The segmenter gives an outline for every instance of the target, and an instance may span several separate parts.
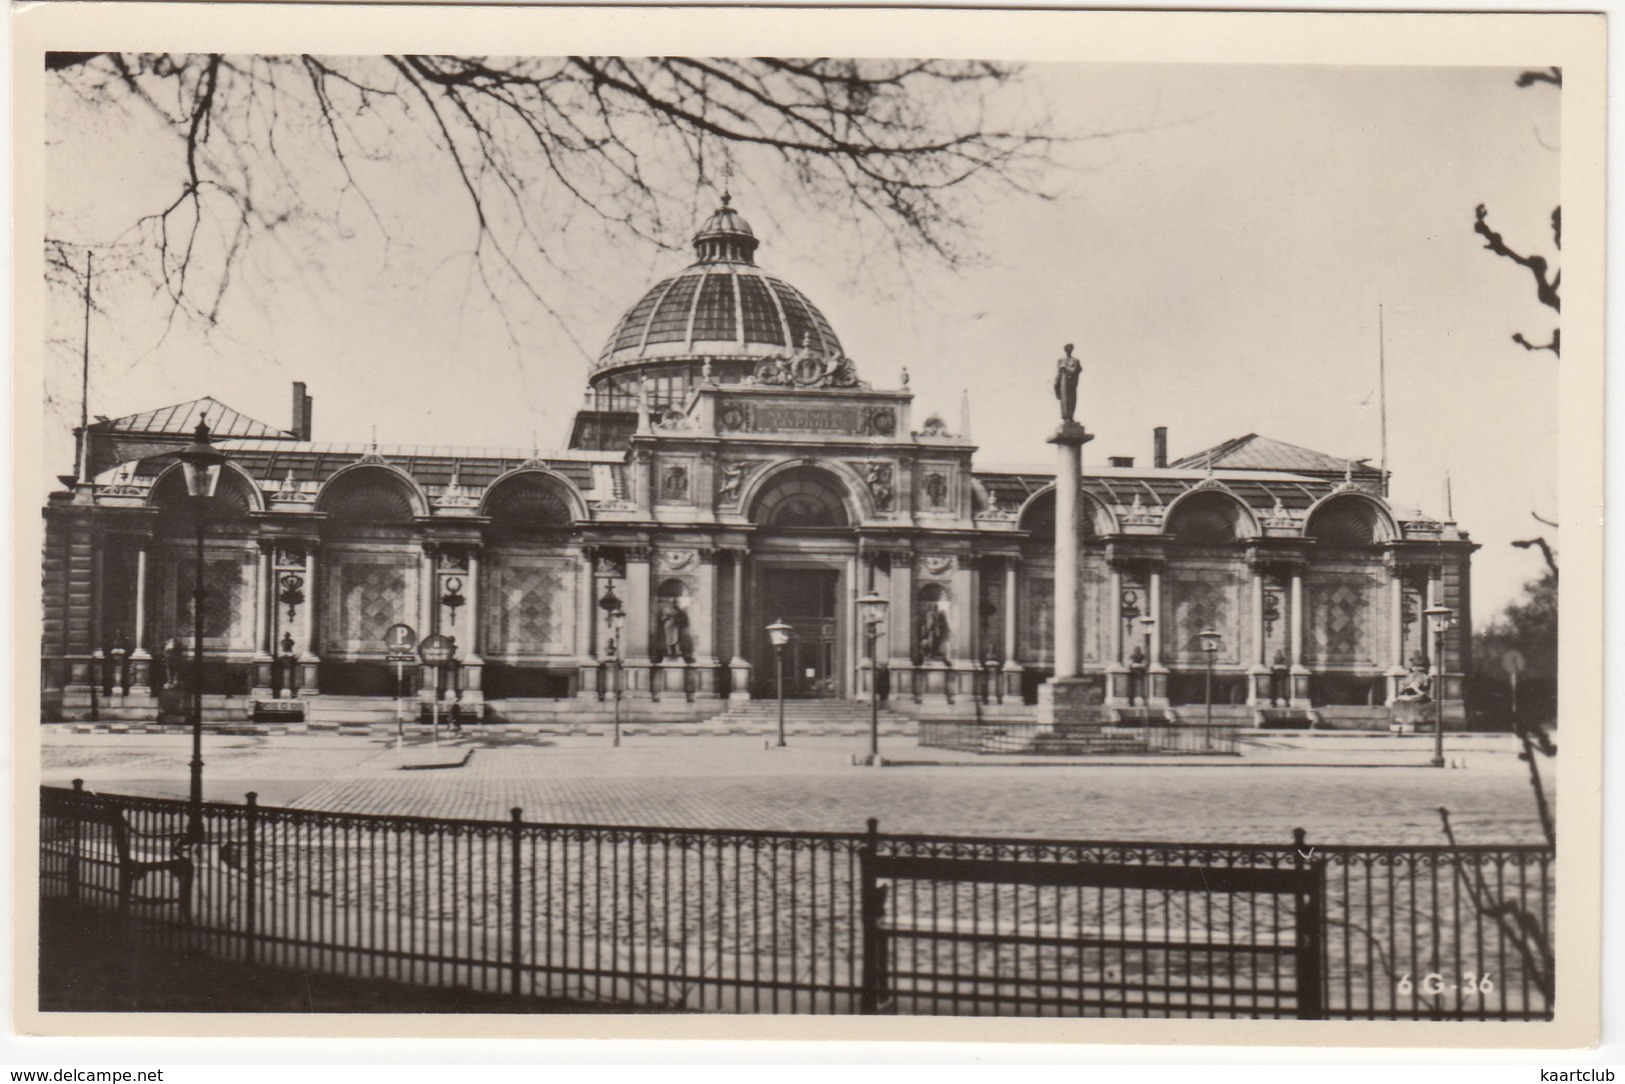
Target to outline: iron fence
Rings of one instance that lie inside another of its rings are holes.
[[[327,813],[216,802],[201,806],[202,839],[188,836],[190,803],[42,787],[41,895],[120,912],[132,937],[156,939],[255,964],[458,988],[674,1011],[1380,1019],[1543,1019],[1551,1016],[1551,952],[1531,931],[1552,928],[1551,849],[1542,847],[1312,847],[1301,835],[1285,846],[1113,843],[880,834],[742,831],[530,823],[516,810],[501,822]]]
[[[1112,755],[1238,755],[1236,732],[1232,726],[1170,725],[1159,719],[1149,719],[1118,725],[1102,723],[1062,723],[1048,724],[1019,720],[919,720],[918,739],[921,747],[947,749],[978,754],[1051,756]]]

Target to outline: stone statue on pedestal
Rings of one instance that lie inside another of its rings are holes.
[[[1074,345],[1069,343],[1064,346],[1064,355],[1056,361],[1057,370],[1054,382],[1054,393],[1060,403],[1062,422],[1073,422],[1076,408],[1078,387],[1081,374],[1081,361],[1073,356]]]
[[[1396,702],[1427,702],[1431,700],[1431,691],[1432,679],[1428,672],[1427,658],[1419,652],[1410,660],[1410,671],[1402,682],[1395,698]]]

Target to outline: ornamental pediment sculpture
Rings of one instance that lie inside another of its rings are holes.
[[[830,355],[813,351],[804,339],[801,348],[793,353],[769,356],[758,362],[753,373],[753,382],[760,385],[809,388],[842,387],[856,387],[860,385],[852,360],[844,355]]]
[[[716,501],[721,505],[737,504],[741,497],[742,487],[745,480],[760,461],[746,460],[738,460],[722,464]]]
[[[1272,507],[1263,518],[1263,525],[1267,528],[1288,529],[1298,526],[1298,516],[1284,506],[1278,494]]]
[[[927,575],[942,576],[951,573],[957,565],[955,555],[925,555],[919,558],[920,567]]]
[[[291,467],[283,480],[274,492],[274,500],[280,502],[303,503],[314,503],[316,494],[294,478],[294,472]]]
[[[864,480],[878,512],[888,512],[892,510],[893,495],[892,468],[890,464],[875,462],[871,462],[866,465]]]
[[[1153,509],[1144,505],[1141,497],[1137,492],[1132,503],[1122,515],[1122,522],[1127,526],[1160,526],[1164,510],[1160,507]]]
[[[698,559],[697,551],[688,549],[678,550],[660,550],[658,557],[659,567],[665,572],[679,572],[688,569],[694,565]]]
[[[669,406],[654,424],[655,429],[666,432],[676,432],[691,431],[697,429],[699,425],[699,421],[697,417],[692,416],[675,406]]]

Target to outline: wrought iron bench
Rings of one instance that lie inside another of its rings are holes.
[[[151,834],[139,832],[132,828],[123,809],[96,794],[82,790],[82,784],[76,780],[72,799],[55,812],[69,821],[72,849],[69,865],[70,890],[76,898],[83,879],[80,866],[86,859],[82,826],[93,825],[105,828],[112,847],[111,859],[103,854],[90,855],[89,861],[113,867],[117,875],[117,898],[120,912],[126,912],[132,904],[180,904],[184,916],[190,919],[195,868],[192,856],[178,853],[186,838],[178,833]],[[178,881],[174,895],[136,894],[136,887],[151,874],[170,873]],[[169,846],[155,858],[149,841],[165,841]]]

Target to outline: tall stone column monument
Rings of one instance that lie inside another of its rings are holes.
[[[1055,512],[1054,639],[1054,675],[1038,689],[1037,720],[1041,725],[1085,721],[1088,717],[1089,686],[1081,679],[1080,628],[1081,624],[1079,513],[1083,445],[1094,438],[1074,419],[1082,364],[1073,355],[1073,344],[1067,344],[1055,370],[1054,391],[1060,405],[1061,425],[1047,441],[1057,447]]]

